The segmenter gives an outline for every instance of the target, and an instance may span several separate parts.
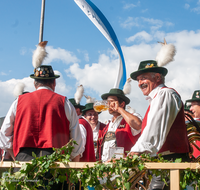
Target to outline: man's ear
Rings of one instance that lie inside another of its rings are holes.
[[[161,75],[158,73],[156,73],[155,76],[156,81],[159,82],[161,81]]]
[[[119,105],[124,108],[125,108],[125,102],[124,101]]]

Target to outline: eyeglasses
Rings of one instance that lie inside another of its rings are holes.
[[[98,113],[90,113],[86,114],[86,116],[91,116],[89,117],[94,116],[98,116]]]

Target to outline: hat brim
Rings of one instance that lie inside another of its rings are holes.
[[[81,112],[84,108],[85,110],[85,106],[79,105],[74,105],[75,108],[80,108]]]
[[[106,93],[102,95],[101,94],[101,98],[104,100],[105,100],[110,96],[115,96],[119,97],[124,100],[124,101],[126,104],[126,105],[130,103],[130,99],[125,96],[119,95],[121,94],[110,93]]]
[[[200,102],[200,99],[198,98],[195,98],[187,100],[187,102],[194,102],[195,101]]]
[[[82,110],[82,115],[85,115],[87,111],[91,110],[95,110],[91,108],[92,109],[86,109]],[[97,112],[99,114],[103,112]]]
[[[165,75],[169,72],[168,71],[166,68],[162,67],[150,67],[152,68],[147,68],[141,69],[130,74],[130,76],[133,80],[137,80],[137,77],[140,75],[144,73],[153,72],[162,74],[163,76],[167,76]]]
[[[31,74],[30,77],[34,79],[43,79],[41,80],[45,79],[44,80],[48,79],[52,79],[59,78],[61,76],[59,75],[54,75],[54,77],[37,77],[33,74]]]

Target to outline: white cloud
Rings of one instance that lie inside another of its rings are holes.
[[[66,64],[77,62],[79,62],[78,58],[71,52],[64,49],[59,48],[55,49],[51,46],[47,46],[46,49],[47,53],[48,53],[47,57],[44,61],[44,64],[48,64],[52,62],[53,61],[59,61],[59,60]]]
[[[164,36],[168,43],[174,43],[177,49],[177,53],[175,57],[175,61],[170,63],[165,67],[168,69],[168,73],[166,77],[166,85],[170,87],[175,88],[180,94],[183,100],[184,101],[190,98],[194,90],[200,89],[199,78],[200,69],[199,65],[200,55],[200,31],[186,31],[171,33],[166,34],[158,31],[151,35],[149,34],[150,37],[154,39],[155,43],[147,44],[143,42],[139,44],[130,46],[123,46],[122,49],[124,54],[126,65],[127,77],[129,77],[132,72],[137,70],[139,65],[140,61],[147,60],[155,59],[157,53],[161,47],[156,41],[163,41]],[[81,69],[78,63],[71,66],[66,72],[75,78],[78,82],[86,87],[86,93],[89,87],[98,93],[99,97],[104,93],[108,92],[113,87],[118,67],[119,60],[115,58],[108,58],[111,56],[102,54],[99,59],[98,63],[94,63],[90,65],[85,65],[85,67]],[[130,106],[143,116],[148,106],[148,103],[138,87],[136,81],[132,81],[132,92],[128,96],[131,100]],[[107,119],[102,116],[102,120]],[[139,32],[136,36],[140,36]],[[145,34],[148,36],[148,33]]]
[[[134,17],[128,17],[125,21],[120,24],[123,28],[131,29],[133,27],[138,27],[143,28],[150,27],[152,31],[156,31],[161,28],[165,26],[170,27],[168,26],[173,26],[174,24],[168,21],[165,22],[161,20],[157,19],[141,17],[132,18]]]
[[[129,77],[132,72],[137,70],[140,62],[146,60],[155,59],[157,53],[162,46],[156,42],[159,41],[163,41],[164,37],[168,43],[172,43],[176,46],[177,52],[175,60],[167,65],[168,73],[166,77],[166,85],[177,90],[181,96],[183,101],[191,97],[194,90],[200,89],[200,36],[200,30],[196,31],[183,31],[171,33],[166,33],[159,31],[150,34],[146,32],[136,34],[135,36],[143,36],[141,43],[122,47],[126,65],[127,77]],[[73,63],[66,71],[67,75],[73,79],[78,85],[83,84],[85,90],[85,94],[91,95],[97,99],[100,99],[101,95],[108,92],[113,86],[118,72],[119,60],[116,51],[113,49],[112,51],[108,51],[107,54],[101,54],[97,63],[93,63],[82,66],[81,63]],[[0,81],[0,87],[3,93],[0,94],[1,107],[0,116],[5,116],[5,115],[14,99],[12,92],[16,83],[23,80],[27,87],[25,90],[32,91],[34,90],[33,83],[33,79],[27,78],[23,79],[12,79],[4,82]],[[131,101],[130,106],[143,116],[148,106],[148,103],[137,85],[136,81],[131,81],[132,91],[130,95],[128,95]],[[66,95],[70,93],[75,87],[65,81],[62,76],[57,80],[56,92]],[[100,115],[102,121],[106,120],[106,117],[111,117],[108,115],[104,114]],[[152,37],[151,43],[146,43],[146,41]]]
[[[134,26],[139,27],[140,26],[139,22],[139,18],[138,17],[134,18],[132,17],[128,17],[124,22],[120,24],[123,28],[129,28],[129,29],[133,27]]]
[[[34,79],[33,79],[29,77],[25,77],[27,78],[19,79],[13,79],[15,78],[5,81],[0,81],[0,88],[3,93],[0,93],[0,102],[1,107],[0,112],[0,117],[1,117],[5,116],[8,110],[12,103],[15,99],[13,92],[15,85],[20,82],[24,83],[25,85],[24,91],[32,92],[35,90],[34,83]],[[56,92],[65,96],[68,94],[71,89],[71,87],[66,85],[66,83],[64,79],[63,78],[61,73],[55,70],[55,74],[59,74],[60,76],[60,78],[56,79],[56,87],[55,92]]]
[[[135,7],[137,7],[137,5],[130,3],[132,4],[125,4],[123,7],[123,9],[128,10],[126,9],[131,9]]]
[[[188,5],[190,4],[185,4],[184,8],[191,11],[196,13],[199,14],[200,14],[200,0],[198,0],[196,4],[196,8],[195,6]],[[193,7],[193,8],[192,9],[192,7]]]
[[[2,75],[6,76],[7,74],[4,72],[0,72],[0,75],[4,76]]]
[[[143,32],[140,32],[136,34],[135,35],[128,38],[126,40],[129,44],[129,42],[133,42],[138,39],[141,41],[143,41],[143,40],[147,42],[150,42],[152,40],[152,36],[145,31],[141,31]]]
[[[186,3],[184,7],[185,9],[189,9],[190,7],[190,5]]]
[[[144,13],[148,11],[148,10],[149,9],[145,9],[140,12]]]
[[[192,9],[191,10],[196,13],[199,14],[200,14],[200,6],[198,6]]]
[[[84,56],[86,62],[89,62],[89,54],[87,53],[85,53]]]
[[[27,48],[26,47],[22,47],[20,50],[20,55],[25,55],[27,51]]]

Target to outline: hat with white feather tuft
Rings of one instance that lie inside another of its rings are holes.
[[[101,96],[102,99],[105,100],[110,96],[115,96],[120,98],[124,101],[126,105],[130,103],[130,99],[127,97],[125,95],[124,91],[120,89],[116,88],[112,88],[109,92],[102,95]],[[130,83],[131,82],[128,82],[124,84],[126,84],[126,85]],[[129,87],[124,87],[124,89],[128,88]],[[126,92],[130,92],[129,90]]]
[[[154,60],[148,60],[140,62],[140,64],[137,71],[131,73],[130,75],[133,80],[137,80],[137,76],[138,76],[144,73],[151,72],[159,73],[163,75],[163,76],[167,76],[166,75],[168,71],[167,69],[162,66],[164,66],[168,64],[170,62],[174,60],[174,55],[175,57],[176,51],[175,46],[172,44],[167,44],[165,39],[164,38],[164,43],[160,42],[157,42],[162,44],[162,46],[156,57],[156,61]]]
[[[74,93],[74,98],[69,99],[69,101],[73,104],[75,108],[80,108],[81,110],[85,108],[85,106],[81,105],[80,106],[80,102],[83,96],[84,92],[84,90],[83,85],[79,85],[81,86],[78,86],[75,95]]]
[[[52,79],[60,77],[59,75],[55,75],[53,69],[50,65],[42,65],[43,60],[44,60],[47,55],[46,49],[45,48],[47,44],[47,41],[44,41],[39,43],[36,49],[33,53],[32,62],[32,64],[34,68],[34,74],[30,75],[31,78],[36,79]]]
[[[15,86],[13,92],[13,93],[16,98],[20,95],[27,93],[29,92],[24,91],[25,85],[23,82],[18,82]]]
[[[85,109],[82,110],[84,116],[86,112],[86,111],[90,110],[94,110],[93,106],[95,101],[95,98],[93,98],[90,96],[84,95],[86,99],[86,102]]]

